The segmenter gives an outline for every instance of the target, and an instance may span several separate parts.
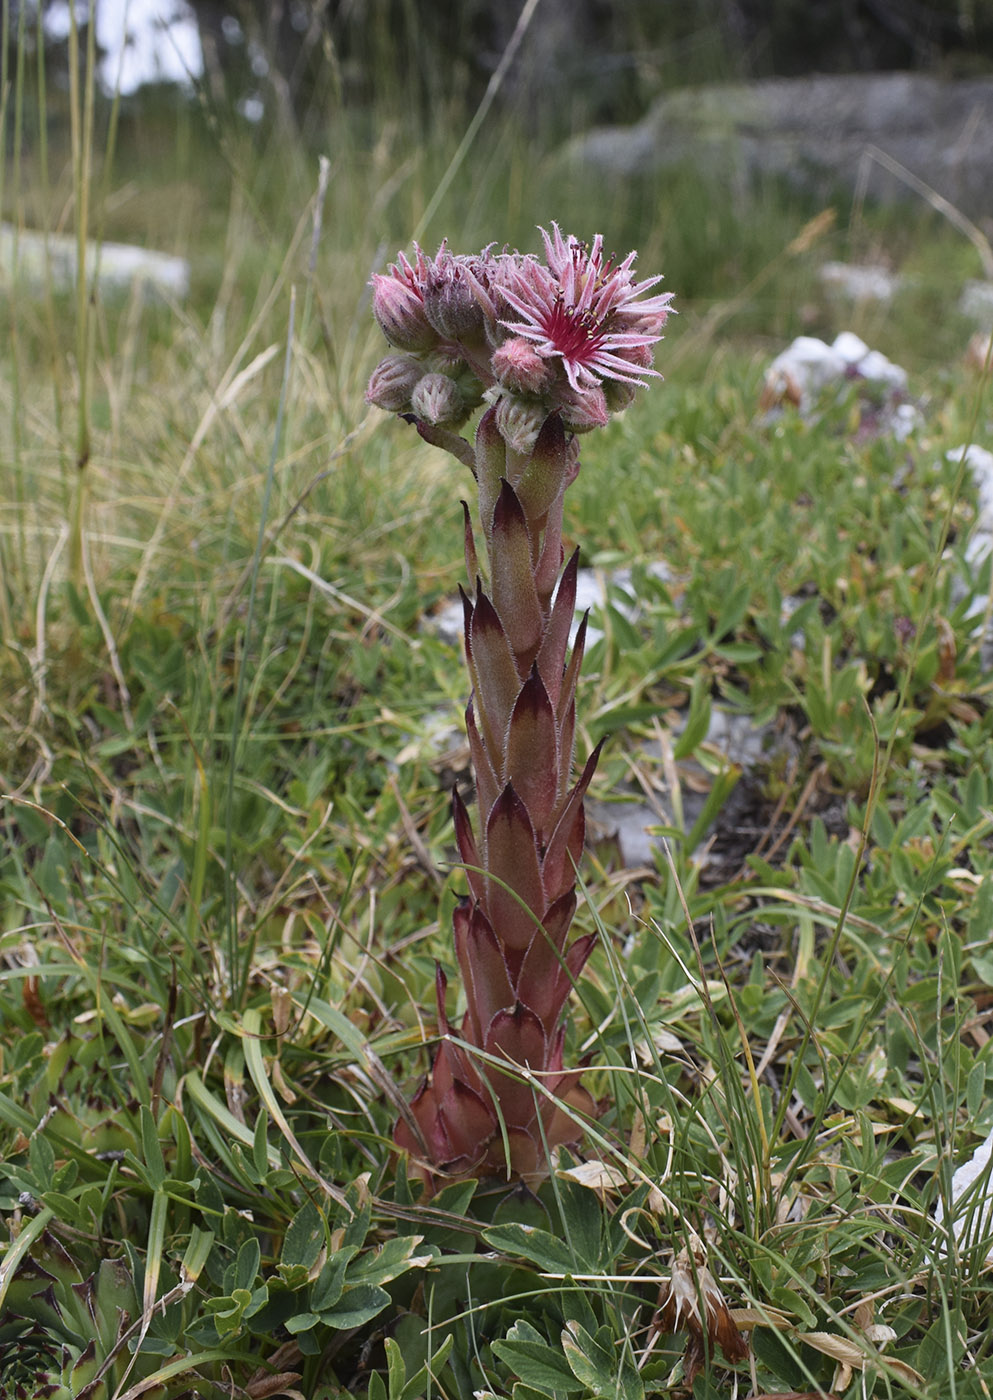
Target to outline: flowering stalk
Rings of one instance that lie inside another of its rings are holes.
[[[472,690],[465,715],[479,811],[476,828],[457,792],[454,798],[455,832],[470,891],[454,913],[455,950],[467,1005],[457,1040],[445,1016],[446,977],[439,967],[436,982],[441,1040],[430,1071],[394,1132],[425,1179],[502,1173],[527,1179],[541,1175],[552,1147],[577,1141],[583,1116],[596,1113],[593,1100],[563,1059],[565,1002],[595,943],[595,934],[567,940],[576,905],[575,872],[584,844],[584,797],[598,758],[595,750],[575,783],[572,777],[576,690],[585,639],[585,617],[570,648],[579,551],[563,566],[562,530],[564,493],[579,471],[578,435],[604,424],[652,374],[652,349],[667,319],[669,294],[643,296],[660,278],[633,281],[633,253],[619,263],[604,257],[599,235],[589,247],[553,227],[543,235],[546,260],[510,252],[455,257],[444,244],[432,260],[419,249],[372,279],[374,315],[394,350],[375,368],[367,392],[368,401],[412,420],[423,437],[458,458],[475,477],[482,558],[468,505],[463,502],[468,593],[463,592],[466,655]],[[471,444],[456,431],[483,402],[486,406]]]

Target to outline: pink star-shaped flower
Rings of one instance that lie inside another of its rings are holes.
[[[516,262],[501,289],[507,302],[522,319],[500,323],[516,335],[530,341],[539,356],[560,359],[570,386],[578,393],[609,380],[644,385],[644,375],[658,375],[645,361],[650,359],[649,348],[659,340],[667,317],[671,293],[638,299],[662,279],[657,276],[635,283],[631,272],[636,254],[632,252],[619,265],[603,257],[603,239],[598,234],[589,248],[573,236],[564,237],[554,222],[551,235],[542,229],[548,267],[529,257]]]

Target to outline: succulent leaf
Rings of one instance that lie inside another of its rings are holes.
[[[491,582],[493,602],[509,641],[521,675],[526,675],[539,648],[544,628],[544,620],[537,592],[532,562],[532,543],[525,514],[512,487],[504,479],[493,514],[491,563]]]
[[[456,839],[461,858],[464,863],[469,886],[476,900],[483,898],[485,890],[485,877],[480,873],[481,861],[468,812],[457,788],[453,788],[452,804]]]
[[[473,607],[468,639],[475,701],[483,738],[495,769],[499,767],[499,759],[511,713],[522,683],[507,636],[494,605],[480,587]]]
[[[556,706],[561,692],[566,655],[574,612],[577,587],[579,552],[578,547],[571,557],[561,577],[537,660],[538,667],[551,701]]]
[[[498,1010],[512,1006],[516,999],[503,951],[483,910],[479,905],[465,901],[455,908],[453,919],[456,954],[466,991],[468,1028],[475,1043],[482,1044],[483,1030]]]
[[[491,811],[487,826],[487,867],[492,878],[487,881],[486,912],[497,938],[510,949],[523,950],[528,946],[543,915],[546,903],[536,846],[536,837],[528,811],[509,782]]]
[[[528,1127],[537,1116],[536,1091],[521,1072],[526,1069],[541,1072],[545,1066],[548,1048],[547,1038],[541,1022],[529,1008],[519,1002],[511,1009],[498,1010],[486,1030],[483,1048],[490,1054],[508,1061],[512,1072],[504,1074],[491,1064],[485,1065],[486,1078],[499,1099],[500,1109],[508,1123]]]
[[[541,870],[546,897],[551,903],[575,885],[575,868],[581,856],[585,837],[585,825],[583,801],[587,789],[592,779],[604,740],[601,740],[588,759],[580,778],[570,791],[544,855]]]
[[[500,786],[494,769],[476,723],[474,702],[471,697],[465,715],[467,734],[470,750],[470,757],[476,782],[476,795],[481,818],[483,834],[485,838],[487,820],[500,792]]]
[[[516,700],[508,727],[503,779],[511,783],[526,806],[539,841],[547,829],[556,806],[558,774],[558,743],[554,711],[536,663]]]

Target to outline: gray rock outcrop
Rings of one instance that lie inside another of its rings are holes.
[[[748,84],[720,84],[679,90],[659,100],[642,120],[632,127],[595,129],[569,143],[564,152],[569,160],[625,174],[645,173],[691,163],[722,179],[758,174],[783,175],[824,192],[840,182],[854,189],[862,180],[867,194],[887,200],[910,195],[908,185],[871,154],[875,149],[971,216],[993,214],[993,79],[948,80],[912,73],[883,73],[766,80]]]

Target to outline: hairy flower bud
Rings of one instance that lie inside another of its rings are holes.
[[[554,378],[554,370],[547,359],[538,354],[530,343],[522,337],[513,336],[507,339],[494,353],[491,360],[492,370],[501,384],[513,393],[540,395],[550,388]]]
[[[442,249],[434,262],[430,276],[424,289],[424,310],[430,325],[445,339],[477,346],[484,340],[487,317],[484,303],[488,304],[489,300],[474,274],[470,259],[454,256]]]
[[[427,318],[422,297],[406,278],[392,274],[385,275],[377,274],[372,277],[373,297],[372,307],[375,318],[388,341],[399,349],[409,351],[425,351],[433,349],[437,345],[439,337]]]
[[[564,391],[558,398],[557,405],[563,425],[568,431],[578,434],[584,433],[605,425],[609,419],[607,402],[603,389],[598,386],[592,386],[578,393],[571,391]]]
[[[435,426],[443,425],[456,426],[465,420],[466,412],[464,399],[457,383],[447,375],[439,373],[430,373],[421,377],[411,395],[411,408],[416,416]]]
[[[547,407],[520,399],[512,395],[503,395],[496,406],[495,421],[500,434],[511,449],[520,454],[530,454],[534,449],[541,427],[548,415]]]
[[[637,394],[637,386],[632,383],[616,381],[605,381],[604,386],[605,401],[609,413],[613,414],[621,411],[631,403]]]
[[[365,394],[366,402],[390,412],[403,412],[409,408],[411,395],[424,372],[422,363],[414,356],[407,354],[387,355],[373,370]]]

